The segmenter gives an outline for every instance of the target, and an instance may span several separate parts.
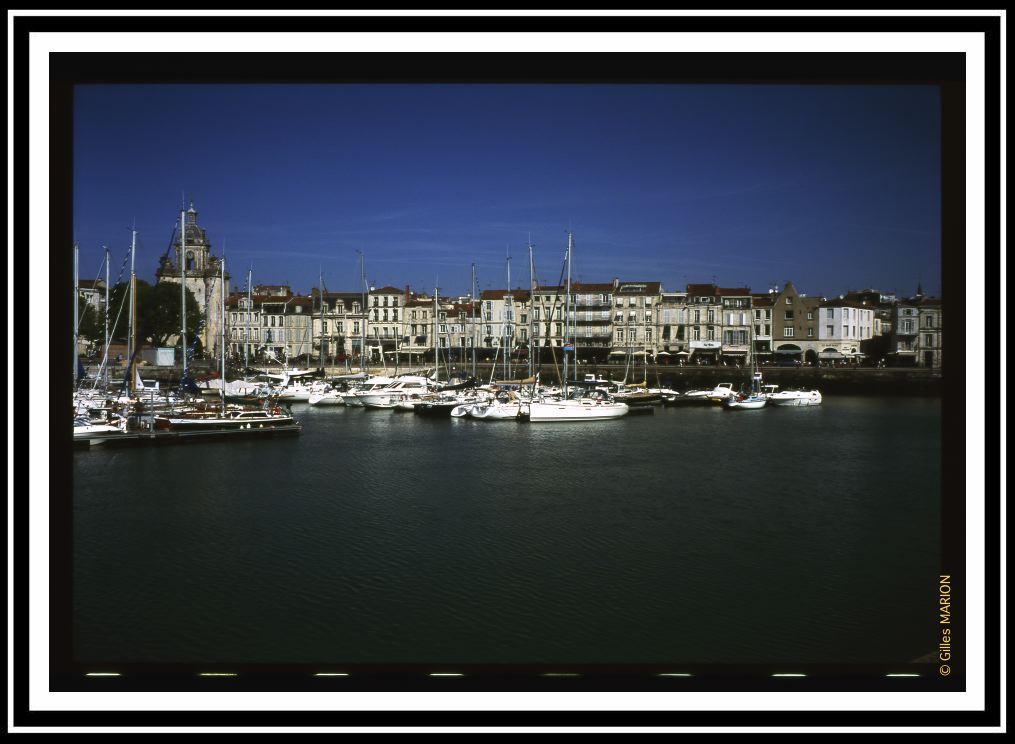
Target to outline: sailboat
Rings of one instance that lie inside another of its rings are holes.
[[[579,386],[573,386],[570,395],[568,391],[568,358],[575,348],[571,316],[570,278],[571,274],[571,260],[573,248],[573,234],[569,230],[568,235],[567,264],[567,280],[565,292],[565,323],[563,376],[562,380],[563,392],[560,398],[546,398],[531,401],[528,406],[528,418],[530,422],[552,422],[601,420],[617,418],[626,415],[630,409],[625,403],[616,401],[602,390],[596,389],[586,390]],[[521,415],[526,415],[524,406]]]
[[[725,410],[754,410],[766,407],[769,397],[762,388],[762,374],[758,371],[756,354],[754,353],[753,332],[751,333],[749,347],[752,359],[751,372],[751,391],[747,394],[731,394],[721,402]]]
[[[218,411],[199,402],[195,410],[177,413],[156,414],[153,418],[153,428],[164,431],[187,432],[223,432],[233,430],[246,430],[275,429],[283,426],[287,430],[299,431],[300,427],[289,412],[270,399],[266,399],[262,408],[253,410],[243,406],[227,406],[224,386],[220,390],[221,405]],[[225,260],[222,257],[220,267],[222,272],[220,290],[221,336],[219,342],[222,380],[225,377]]]

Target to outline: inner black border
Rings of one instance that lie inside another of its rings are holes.
[[[965,218],[963,173],[965,136],[963,54],[681,54],[677,60],[666,54],[472,55],[466,67],[456,54],[381,54],[350,72],[349,55],[189,54],[171,55],[83,54],[50,55],[51,254],[49,307],[53,318],[71,318],[71,265],[62,246],[72,245],[71,89],[81,83],[234,82],[643,82],[881,84],[937,84],[942,90],[942,294],[949,297],[947,326],[950,349],[964,348]],[[70,655],[70,437],[59,406],[50,406],[51,690],[156,690],[620,690],[755,690],[844,691],[964,689],[962,674],[944,680],[929,672],[919,679],[885,679],[885,668],[810,667],[807,679],[774,679],[755,667],[696,668],[694,679],[657,678],[653,667],[569,667],[583,675],[574,679],[537,677],[544,669],[524,666],[459,668],[464,678],[428,678],[431,667],[362,667],[347,678],[314,679],[307,668],[231,666],[236,678],[197,678],[193,668],[118,666],[121,678],[84,678]],[[367,33],[373,31],[454,32],[732,32],[980,32],[986,36],[986,214],[988,261],[999,252],[999,162],[1000,19],[996,17],[880,18],[236,18],[15,18],[15,153],[33,137],[28,128],[28,42],[30,32],[306,31]],[[789,725],[995,725],[1000,721],[997,642],[997,569],[990,559],[999,555],[998,531],[986,531],[988,629],[986,655],[987,708],[984,712],[762,711],[433,712],[387,711],[136,712],[29,711],[27,695],[27,511],[23,492],[15,499],[17,602],[15,617],[15,725],[198,725],[536,725],[540,726]],[[964,570],[964,494],[965,360],[955,353],[945,357],[943,410],[943,571],[954,576],[956,609],[961,607]],[[29,246],[27,198],[17,201],[16,246]],[[70,381],[57,361],[49,384],[56,400],[65,400]],[[54,322],[49,354],[55,361],[66,357],[63,324]],[[28,170],[24,158],[15,157],[15,193],[27,194]],[[999,499],[987,501],[986,525],[998,525]],[[16,271],[24,277],[24,251],[15,251]],[[24,397],[16,402],[20,421],[28,420]],[[988,418],[987,441],[996,442],[995,421]]]

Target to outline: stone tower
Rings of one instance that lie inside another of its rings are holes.
[[[197,224],[197,212],[192,203],[184,215],[183,242],[179,230],[174,245],[175,263],[164,255],[156,272],[156,281],[179,284],[183,278],[181,274],[181,259],[185,264],[185,284],[193,294],[205,318],[205,325],[200,334],[201,346],[205,353],[217,355],[221,328],[223,320],[220,316],[221,268],[220,259],[211,255],[211,246],[204,229]],[[193,343],[192,326],[188,325],[188,347]],[[229,273],[225,274],[225,294],[229,294]],[[178,336],[171,343],[178,343]]]

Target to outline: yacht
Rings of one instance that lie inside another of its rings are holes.
[[[816,390],[805,391],[793,390],[787,390],[769,395],[768,399],[771,404],[777,406],[815,406],[820,405],[822,401],[822,397],[820,392]]]
[[[404,400],[418,399],[432,391],[430,382],[426,377],[418,376],[403,376],[396,379],[388,384],[359,393],[358,397],[366,408],[394,408]]]
[[[578,389],[572,397],[565,399],[552,399],[534,400],[527,405],[521,405],[521,414],[528,417],[529,422],[603,420],[617,418],[626,415],[629,410],[628,404],[614,400],[600,390],[594,390],[587,393]]]

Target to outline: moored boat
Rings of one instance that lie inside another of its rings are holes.
[[[772,405],[783,407],[816,406],[822,403],[822,397],[820,392],[816,390],[805,391],[791,390],[786,390],[772,394],[767,398]]]

